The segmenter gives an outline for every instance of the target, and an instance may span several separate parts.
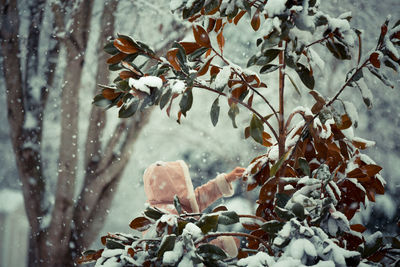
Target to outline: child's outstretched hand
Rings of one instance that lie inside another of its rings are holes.
[[[226,179],[228,182],[232,182],[242,177],[245,170],[245,168],[240,167],[236,167],[234,170],[227,174],[226,175]]]

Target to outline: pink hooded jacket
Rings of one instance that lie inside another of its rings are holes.
[[[225,174],[220,174],[214,179],[205,184],[194,189],[187,165],[184,161],[179,160],[175,162],[157,162],[149,166],[146,170],[143,177],[144,181],[144,188],[150,205],[163,209],[175,214],[177,213],[174,207],[173,202],[174,195],[177,195],[181,203],[183,210],[189,213],[197,213],[202,211],[222,196],[228,197],[233,195],[234,191],[230,182],[225,179]]]
[[[230,182],[226,181],[225,174],[221,174],[207,183],[194,189],[187,164],[181,160],[174,162],[157,162],[151,165],[145,170],[143,178],[144,182],[144,189],[150,205],[167,211],[174,214],[178,214],[173,204],[173,199],[176,194],[180,201],[183,210],[189,213],[197,213],[201,212],[214,202],[223,196],[228,197],[233,195],[234,191]],[[226,251],[231,257],[235,257],[238,253],[238,240],[228,236],[221,236],[211,241],[211,243],[218,246]]]

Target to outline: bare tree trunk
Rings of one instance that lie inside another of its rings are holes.
[[[72,24],[71,29],[66,29],[69,33],[62,43],[65,46],[67,55],[67,64],[64,76],[65,83],[62,89],[61,120],[61,139],[59,153],[59,170],[56,190],[55,195],[55,202],[51,217],[51,222],[48,231],[47,242],[53,247],[49,251],[49,266],[66,266],[72,262],[65,262],[65,258],[69,258],[71,225],[73,217],[74,203],[73,203],[75,187],[76,174],[78,155],[78,130],[79,108],[79,92],[81,84],[81,77],[84,60],[84,55],[87,46],[89,27],[92,13],[93,0],[88,0],[80,2],[72,17]]]
[[[29,128],[29,125],[25,125],[27,114],[31,112],[35,119],[41,115],[37,100],[26,95],[26,85],[23,80],[21,70],[21,64],[19,54],[19,42],[18,33],[20,21],[16,1],[6,1],[4,0],[0,2],[2,18],[0,29],[1,43],[3,62],[3,68],[7,91],[8,121],[9,119],[11,141],[14,148],[17,167],[22,186],[27,216],[31,229],[30,242],[35,244],[35,246],[30,246],[29,255],[37,259],[41,258],[41,254],[39,248],[42,242],[44,233],[40,227],[40,220],[45,214],[45,207],[43,207],[43,203],[45,187],[40,161],[41,123],[34,128]],[[38,47],[38,39],[34,39],[35,33],[31,29],[29,37],[29,41],[33,48],[28,51],[29,56],[35,53],[34,49]],[[42,18],[40,14],[33,19],[33,23],[40,23]]]
[[[107,212],[112,203],[113,195],[131,155],[133,146],[143,127],[148,121],[151,110],[140,113],[129,119],[121,120],[107,144],[103,146],[101,139],[105,123],[105,115],[103,110],[96,108],[91,109],[90,122],[85,147],[84,159],[86,172],[83,187],[75,202],[74,198],[78,149],[78,135],[79,93],[85,52],[88,45],[88,33],[92,12],[93,0],[79,1],[77,5],[72,2],[63,0],[52,3],[52,10],[54,14],[53,31],[58,31],[46,38],[53,44],[44,56],[39,54],[39,44],[46,4],[46,0],[32,0],[29,4],[30,20],[28,40],[28,49],[25,60],[20,59],[20,46],[18,38],[20,19],[17,1],[0,0],[0,41],[7,95],[8,118],[11,138],[24,197],[26,211],[31,231],[29,246],[29,267],[72,266],[77,255],[89,247],[104,224]],[[65,85],[62,89],[61,135],[58,162],[58,172],[56,192],[46,192],[47,181],[43,171],[42,154],[43,117],[49,90],[52,86],[56,71],[60,48],[64,48],[67,55],[67,64],[64,74]],[[114,35],[114,13],[118,4],[117,0],[105,1],[101,22],[102,34],[99,41],[97,83],[108,83],[108,69],[106,63],[106,54],[101,51],[108,37]],[[54,194],[55,202],[53,206],[46,200],[46,194]],[[39,58],[45,56],[45,70],[40,69]],[[44,80],[44,84],[38,85],[32,81],[39,77]],[[44,217],[51,218],[49,226],[43,223]]]

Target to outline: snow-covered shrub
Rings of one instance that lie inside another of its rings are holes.
[[[158,265],[183,266],[202,264],[214,266],[355,266],[381,261],[387,256],[393,263],[400,243],[396,237],[384,238],[379,232],[369,237],[363,235],[364,225],[350,223],[361,206],[375,201],[375,194],[384,194],[385,181],[380,175],[381,167],[361,151],[375,144],[355,136],[353,130],[358,118],[357,111],[349,99],[341,99],[342,92],[350,86],[359,90],[367,107],[371,107],[372,95],[363,76],[372,74],[388,86],[393,87],[384,74],[387,67],[399,71],[400,21],[390,25],[389,17],[382,26],[376,48],[364,55],[356,48],[356,64],[343,78],[343,84],[332,97],[327,98],[315,89],[315,73],[323,70],[324,63],[315,46],[322,45],[339,60],[352,60],[354,47],[361,47],[361,32],[350,27],[351,14],[346,13],[334,18],[319,9],[319,0],[193,0],[173,0],[170,8],[192,24],[194,41],[177,41],[164,57],[159,57],[146,45],[129,37],[120,35],[105,46],[105,51],[113,56],[107,62],[112,70],[121,70],[114,86],[103,86],[102,92],[93,100],[96,105],[107,107],[118,106],[120,117],[125,118],[150,106],[158,105],[170,115],[174,100],[179,101],[178,122],[186,115],[193,103],[193,90],[205,90],[217,96],[211,106],[210,115],[213,125],[217,125],[220,112],[220,100],[226,97],[233,126],[237,128],[236,119],[241,107],[253,113],[249,125],[244,131],[245,138],[250,137],[265,147],[265,153],[253,159],[246,171],[247,190],[258,190],[257,210],[252,222],[242,222],[243,232],[218,232],[218,225],[239,223],[244,216],[220,208],[209,214],[184,214],[176,204],[178,215],[165,214],[154,208],[147,209],[142,217],[133,219],[131,228],[147,232],[144,238],[122,234],[103,237],[104,251],[92,252],[81,258],[81,262],[97,260],[97,266],[146,266]],[[224,28],[238,23],[245,16],[249,16],[251,28],[255,31],[255,40],[258,48],[245,67],[234,64],[224,52],[225,41]],[[307,89],[316,102],[311,108],[300,106],[285,116],[285,90],[288,84],[298,92]],[[229,258],[221,249],[206,242],[213,238],[224,235],[241,237],[246,240],[236,258]],[[265,73],[278,73],[278,83],[263,78]],[[148,59],[147,65],[136,66],[135,59],[140,56]],[[272,103],[271,89],[266,89],[271,82],[279,103]],[[252,104],[256,98],[265,105]],[[296,85],[296,75],[302,84]]]

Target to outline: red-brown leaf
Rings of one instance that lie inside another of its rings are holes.
[[[121,93],[116,93],[115,90],[110,89],[106,88],[102,90],[102,94],[104,97],[105,98],[109,100],[112,100],[118,97]]]
[[[370,59],[369,59],[372,65],[377,68],[380,68],[381,63],[380,62],[379,57],[379,53],[375,52],[370,55]]]
[[[210,70],[210,76],[212,76],[216,75],[220,72],[220,68],[216,66],[212,66]]]
[[[119,73],[119,77],[124,80],[130,78],[138,78],[137,75],[136,75],[130,71],[122,71]]]
[[[260,228],[260,225],[256,223],[242,223],[243,227],[246,229],[251,231],[256,230]]]
[[[353,140],[352,143],[356,148],[364,150],[362,149],[365,149],[367,144],[365,142],[357,141]]]
[[[129,248],[127,252],[133,259],[135,253],[134,252],[133,248]]]
[[[222,26],[222,20],[220,17],[218,20],[217,18],[216,24],[214,30],[216,32],[218,32]]]
[[[251,21],[251,25],[254,31],[257,31],[258,30],[260,26],[260,22],[259,11],[257,10],[253,16],[252,20]]]
[[[350,229],[357,232],[363,233],[366,229],[366,227],[361,224],[352,224],[354,225],[350,225]]]
[[[144,75],[143,74],[136,70],[131,64],[131,63],[124,61],[121,62],[121,63],[123,67],[129,70],[135,74],[140,77]]]
[[[380,251],[378,251],[372,255],[367,258],[370,261],[376,262],[380,262],[385,256],[386,255],[386,251],[378,250]]]
[[[341,130],[348,129],[350,126],[351,128],[352,123],[348,115],[346,114],[345,114],[341,116],[341,124],[336,126],[339,127],[337,128]]]
[[[268,147],[272,146],[272,143],[269,141],[267,140],[271,139],[271,137],[267,132],[263,132],[262,135],[263,140],[263,144],[262,145],[266,147]]]
[[[241,11],[235,16],[234,20],[234,24],[237,25],[239,21],[243,16],[246,12],[247,11],[243,10]]]
[[[239,260],[243,258],[247,258],[248,257],[248,253],[240,249],[238,252],[237,259]]]
[[[245,139],[249,138],[250,136],[250,127],[249,126],[245,128],[244,135]]]
[[[366,171],[365,173],[361,168],[357,168],[351,171],[347,174],[347,177],[352,178],[362,178],[367,177]]]
[[[121,52],[111,57],[107,60],[107,64],[114,64],[118,63],[122,60],[128,55],[126,54]]]
[[[225,45],[225,39],[223,35],[223,31],[221,31],[217,36],[217,40],[219,48],[220,48],[221,53],[223,53],[224,43]]]
[[[373,176],[380,172],[382,169],[383,168],[377,165],[371,164],[367,165],[366,165],[361,168],[366,172],[368,176]]]
[[[251,94],[251,95],[248,99],[247,103],[251,108],[252,106],[253,100],[254,94],[255,93]]]
[[[129,226],[133,229],[140,231],[143,231],[147,229],[152,222],[147,218],[145,217],[138,217],[133,220],[132,221]]]
[[[216,23],[216,20],[213,18],[209,18],[209,22],[208,24],[207,31],[208,33],[212,31],[213,30]]]
[[[132,42],[126,39],[122,38],[116,38],[113,43],[116,48],[120,51],[127,54],[133,54],[139,51],[134,45]]]
[[[269,183],[264,184],[260,190],[259,199],[261,202],[272,201],[274,198],[276,190],[277,184],[276,186],[277,180],[276,178],[273,179],[268,182]]]
[[[181,68],[177,60],[177,58],[176,56],[178,52],[178,50],[177,48],[168,51],[166,57],[167,55],[167,59],[169,62],[173,67],[176,71],[181,71]]]
[[[224,206],[219,206],[215,208],[211,211],[213,212],[226,211],[228,211],[228,209]]]
[[[184,49],[187,55],[191,54],[192,53],[196,50],[200,48],[201,46],[195,42],[179,42],[179,43]]]
[[[80,257],[76,260],[76,263],[81,264],[88,263],[94,261],[95,261],[100,258],[102,253],[104,250],[105,249],[101,249],[93,253],[86,255],[84,255]]]
[[[207,47],[211,48],[211,45],[210,40],[208,34],[204,28],[202,26],[198,25],[194,25],[192,28],[194,37],[198,45],[199,45],[202,47]]]
[[[214,57],[211,57],[199,70],[197,74],[197,76],[201,76],[207,73],[208,70],[212,60],[213,60]]]

